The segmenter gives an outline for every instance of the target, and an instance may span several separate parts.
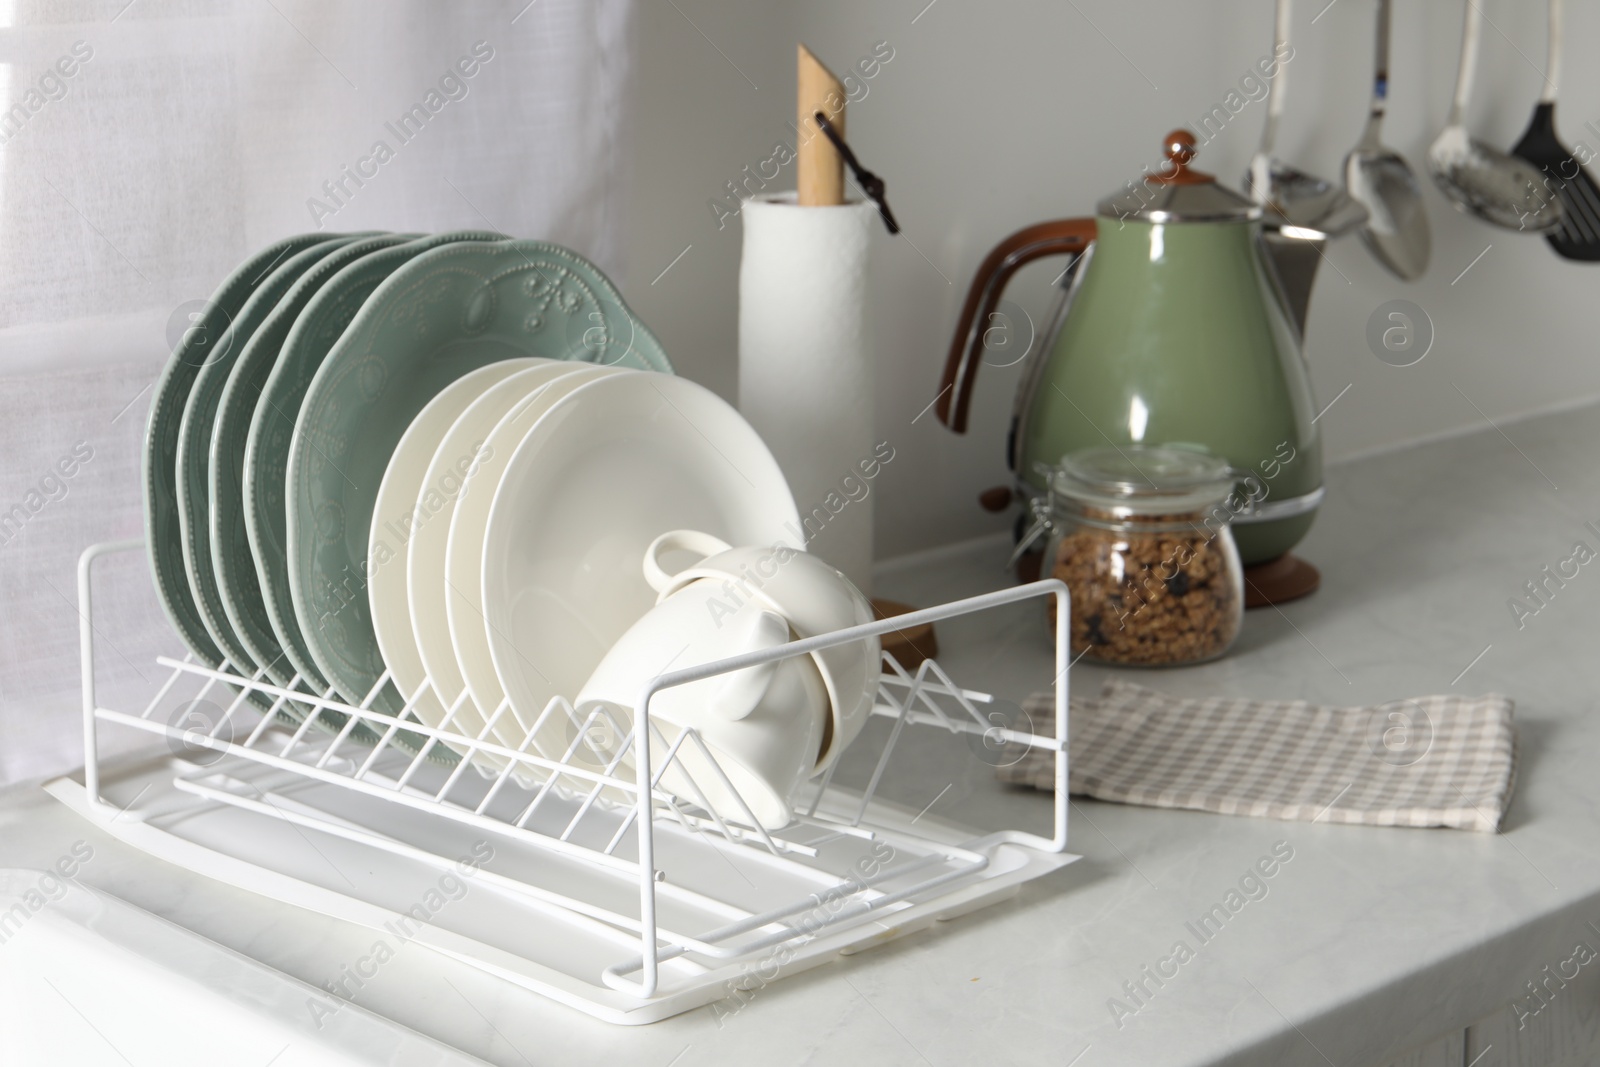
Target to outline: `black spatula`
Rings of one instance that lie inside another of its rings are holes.
[[[1600,261],[1600,188],[1557,137],[1554,124],[1554,112],[1561,53],[1561,0],[1549,0],[1549,54],[1544,92],[1526,131],[1511,153],[1540,169],[1546,185],[1560,200],[1563,209],[1562,222],[1546,236],[1552,248],[1563,258],[1592,262]]]

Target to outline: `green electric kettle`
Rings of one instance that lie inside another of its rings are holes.
[[[1285,555],[1309,530],[1322,497],[1321,446],[1300,339],[1323,234],[1298,229],[1189,166],[1196,147],[1190,131],[1180,129],[1167,136],[1167,162],[1158,173],[1097,204],[1097,217],[1056,220],[1020,229],[988,254],[972,282],[950,350],[937,407],[938,417],[956,433],[965,432],[974,379],[1005,285],[1021,265],[1049,255],[1074,255],[1058,312],[1023,368],[1007,456],[1025,495],[1043,493],[1048,472],[1069,452],[1112,444],[1191,446],[1225,458],[1241,475],[1233,532],[1244,563],[1283,573],[1291,560],[1302,574],[1277,577],[1315,587],[1315,571]]]

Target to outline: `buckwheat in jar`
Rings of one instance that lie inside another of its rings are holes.
[[[1067,455],[1050,475],[1047,498],[1035,502],[1035,523],[1023,546],[1048,534],[1042,573],[1062,580],[1071,592],[1071,646],[1073,655],[1110,664],[1162,667],[1198,663],[1224,655],[1238,635],[1243,617],[1243,570],[1228,523],[1236,511],[1227,506],[1237,478],[1224,459],[1188,449],[1129,445],[1085,450]]]

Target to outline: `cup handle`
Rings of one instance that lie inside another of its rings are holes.
[[[662,534],[653,540],[644,552],[642,563],[644,577],[654,590],[660,593],[667,591],[675,578],[675,574],[668,574],[660,565],[660,556],[668,551],[683,550],[700,553],[702,559],[730,550],[731,546],[712,534],[694,530],[674,530]]]

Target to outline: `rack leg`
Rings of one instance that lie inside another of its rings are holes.
[[[1064,585],[1054,592],[1056,619],[1056,674],[1054,690],[1054,702],[1056,738],[1064,743],[1069,737],[1069,710],[1071,651],[1069,638],[1070,630],[1070,593]],[[1064,748],[1057,751],[1054,765],[1055,785],[1054,801],[1055,811],[1055,828],[1051,846],[1056,851],[1063,851],[1067,845],[1069,825],[1069,793],[1068,752]]]
[[[80,557],[78,572],[80,629],[80,656],[84,758],[84,775],[86,794],[91,805],[100,805],[97,743],[95,716],[96,699],[93,643],[91,569],[93,548]]]
[[[99,776],[95,710],[97,706],[94,661],[94,630],[92,622],[92,570],[94,561],[100,556],[142,547],[143,541],[138,538],[93,545],[81,554],[77,569],[78,591],[78,611],[80,618],[80,663],[85,767],[84,772],[86,794],[91,805],[98,806],[103,804],[99,791]]]
[[[638,860],[640,868],[640,901],[642,973],[639,985],[640,995],[647,998],[655,994],[658,980],[659,946],[656,925],[655,870],[654,865],[651,756],[649,729],[649,704],[659,683],[659,678],[645,687],[635,717],[635,753],[637,796]]]

